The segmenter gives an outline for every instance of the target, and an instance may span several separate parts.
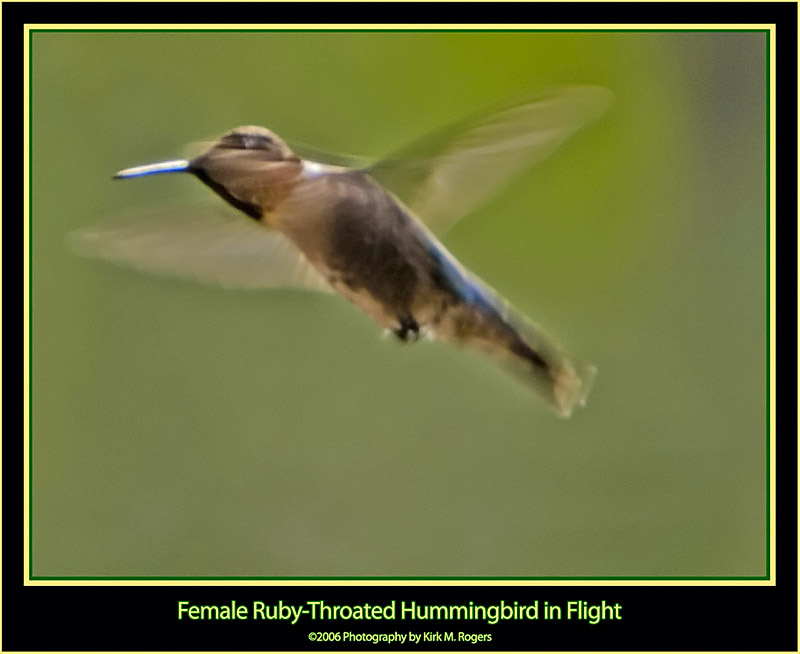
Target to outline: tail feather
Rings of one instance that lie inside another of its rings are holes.
[[[539,328],[507,306],[504,321],[514,332],[515,338],[510,348],[511,356],[508,362],[512,372],[534,388],[559,416],[566,418],[570,417],[576,405],[584,406],[597,372],[597,368],[569,354]]]
[[[537,326],[519,314],[503,298],[483,287],[480,300],[463,304],[451,312],[447,333],[451,340],[474,346],[499,359],[506,369],[529,387],[560,416],[566,418],[570,417],[576,405],[584,406],[597,372],[597,368],[567,353],[559,344],[549,337]]]
[[[566,418],[570,417],[576,405],[584,406],[597,372],[597,368],[568,354],[543,335],[540,331],[536,330],[536,341],[532,343],[526,338],[524,343],[518,342],[507,349],[506,354],[501,360],[507,370],[529,387],[560,416]],[[534,328],[529,326],[528,333]]]

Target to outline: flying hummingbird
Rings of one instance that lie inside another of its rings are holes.
[[[238,288],[300,287],[337,292],[403,341],[412,342],[422,335],[475,347],[499,359],[533,388],[560,416],[569,417],[576,403],[583,405],[597,369],[571,356],[456,260],[434,235],[488,199],[503,183],[552,152],[573,133],[605,112],[611,103],[611,92],[599,87],[566,87],[554,89],[463,121],[374,164],[340,165],[343,161],[320,163],[300,156],[275,134],[264,127],[246,126],[230,130],[196,157],[123,169],[113,177],[120,179],[175,172],[192,174],[238,211],[198,211],[185,216],[160,214],[88,228],[76,234],[79,248],[85,253],[157,273],[170,274]]]

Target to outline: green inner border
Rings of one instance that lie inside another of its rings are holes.
[[[771,567],[771,532],[770,491],[771,485],[770,450],[770,349],[771,345],[770,282],[771,269],[770,226],[768,221],[766,233],[767,339],[766,346],[766,390],[765,405],[767,409],[765,470],[766,486],[766,563],[764,576],[715,577],[711,576],[670,577],[603,576],[599,577],[516,577],[506,576],[490,577],[422,576],[418,577],[372,576],[351,577],[343,576],[276,576],[272,577],[216,576],[154,576],[132,577],[104,576],[33,576],[33,312],[33,159],[32,150],[33,128],[33,33],[134,33],[149,32],[172,33],[223,33],[232,32],[253,33],[268,32],[291,33],[337,33],[341,32],[398,33],[619,33],[653,32],[732,33],[745,32],[766,33],[766,111],[767,120],[766,149],[766,218],[770,218],[771,140],[770,88],[771,50],[770,31],[765,29],[571,29],[362,29],[191,29],[29,29],[29,82],[28,141],[29,163],[28,169],[29,191],[28,195],[29,219],[29,405],[29,462],[28,573],[30,581],[314,581],[457,581],[733,581],[768,581]]]

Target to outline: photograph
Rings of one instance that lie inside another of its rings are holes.
[[[772,574],[770,462],[770,32],[764,29],[469,29],[71,28],[29,32],[29,456],[27,580],[118,580],[512,582],[559,581],[732,582],[768,580]]]

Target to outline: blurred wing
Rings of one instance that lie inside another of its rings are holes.
[[[91,226],[72,234],[72,244],[80,254],[129,265],[142,271],[196,280],[231,288],[256,289],[290,287],[332,292],[332,288],[297,249],[282,235],[249,218],[204,207],[190,213],[161,210],[113,220]]]
[[[529,166],[545,158],[581,127],[600,117],[610,106],[613,100],[612,93],[605,88],[586,86],[553,89],[493,112],[473,117],[420,141],[367,169],[368,173],[394,193],[431,228],[440,232],[482,204],[504,184]]]

